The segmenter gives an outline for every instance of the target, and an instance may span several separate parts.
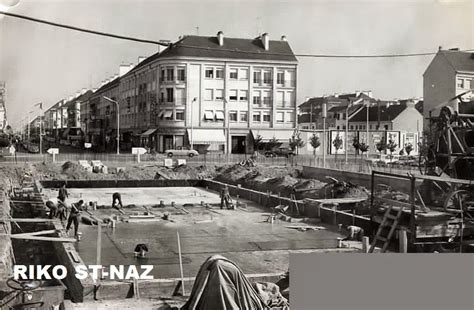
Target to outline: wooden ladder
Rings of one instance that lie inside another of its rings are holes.
[[[404,207],[400,206],[396,214],[397,215],[392,214],[392,210],[393,206],[391,204],[387,209],[380,224],[375,236],[371,244],[371,246],[368,252],[372,254],[376,246],[377,241],[381,241],[384,242],[380,252],[383,253],[385,252],[395,231],[399,221],[402,214],[403,208]],[[382,234],[385,228],[391,228],[385,238]]]

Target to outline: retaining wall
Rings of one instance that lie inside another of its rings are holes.
[[[304,166],[303,167],[302,174],[304,178],[311,178],[316,179],[320,181],[327,182],[326,176],[330,176],[343,181],[349,182],[363,186],[370,190],[371,190],[371,174],[365,173],[361,173],[345,171],[333,169]],[[387,185],[391,187],[395,190],[398,190],[406,193],[410,193],[410,181],[405,179],[393,178],[388,177],[379,175],[375,175],[375,185],[379,184],[383,184]]]
[[[8,278],[12,274],[13,266],[12,251],[12,247],[11,238],[7,236],[11,233],[11,225],[10,221],[6,220],[10,215],[10,206],[8,196],[4,194],[3,188],[0,188],[0,253],[0,280]],[[0,290],[4,288],[4,281],[0,281]]]
[[[151,179],[153,180],[46,180],[40,181],[40,187],[49,188],[59,188],[65,185],[70,188],[109,188],[132,187],[173,187],[196,186],[201,186],[202,180],[174,180],[176,179],[168,180],[158,180]]]

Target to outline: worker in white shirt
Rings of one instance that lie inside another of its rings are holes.
[[[361,227],[352,225],[348,226],[347,225],[346,229],[348,232],[348,233],[347,237],[342,240],[347,240],[362,241],[362,239],[364,236],[364,231]]]

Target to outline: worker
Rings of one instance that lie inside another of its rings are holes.
[[[58,199],[57,200],[57,215],[56,213],[57,218],[59,218],[61,222],[64,222],[67,218],[67,207],[66,203]]]
[[[63,186],[59,189],[58,198],[60,201],[65,202],[66,198],[68,198],[69,194],[67,190],[66,191],[66,186],[64,183]]]
[[[113,199],[112,203],[112,207],[120,211],[123,207],[122,201],[121,198],[121,194],[117,192],[116,191],[113,195],[112,199]]]
[[[49,219],[52,219],[56,217],[58,213],[58,207],[56,203],[51,200],[49,200],[46,202],[46,206],[49,210]]]
[[[364,231],[361,227],[352,225],[348,226],[347,225],[346,229],[348,232],[348,236],[342,240],[347,240],[362,241],[362,239],[364,236]]]
[[[227,209],[231,209],[231,200],[232,200],[230,195],[229,190],[227,185],[225,185],[221,191],[220,197],[221,195],[221,201],[220,208],[223,209],[225,205]]]
[[[66,232],[67,234],[73,222],[74,224],[74,235],[77,239],[78,235],[78,230],[79,226],[80,214],[83,208],[83,204],[84,204],[83,200],[81,200],[76,203],[72,203],[71,205],[71,209],[69,214],[68,221],[66,228]]]
[[[146,253],[148,252],[148,248],[147,248],[146,244],[137,244],[134,250],[136,258],[137,257],[144,258]]]

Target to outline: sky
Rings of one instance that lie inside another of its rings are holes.
[[[436,52],[439,46],[445,48],[474,49],[474,1],[468,0],[376,0],[334,0],[330,1],[314,0],[243,0],[20,0],[9,12],[104,32],[153,40],[177,40],[180,35],[201,35],[212,36],[222,30],[227,37],[242,38],[253,38],[266,31],[272,39],[278,40],[284,34],[295,54],[361,55]],[[0,81],[7,82],[6,103],[8,122],[17,127],[30,111],[39,112],[35,104],[42,101],[45,109],[85,88],[95,88],[104,80],[118,73],[119,65],[123,63],[137,63],[139,56],[149,56],[157,51],[158,46],[97,36],[30,22],[0,15]],[[338,59],[299,57],[297,99],[299,104],[308,97],[359,90],[371,90],[375,98],[386,99],[421,97],[423,90],[422,74],[434,56],[404,58]],[[1,5],[19,1],[17,0],[0,0],[0,9],[6,9]]]

